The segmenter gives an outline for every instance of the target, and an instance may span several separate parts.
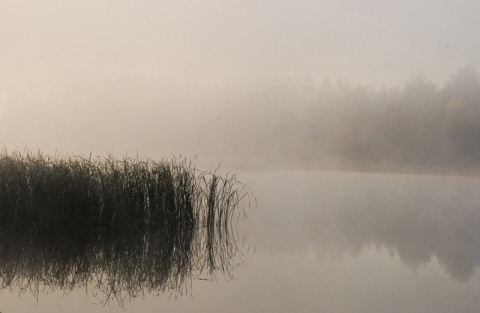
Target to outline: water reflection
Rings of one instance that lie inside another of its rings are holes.
[[[318,252],[324,249],[340,251],[348,251],[355,254],[372,245],[388,249],[393,255],[397,255],[404,263],[414,268],[427,263],[436,258],[444,267],[446,272],[458,281],[465,282],[473,277],[475,270],[480,264],[480,203],[475,201],[467,185],[453,185],[447,180],[442,183],[437,180],[425,181],[386,181],[383,179],[374,181],[375,185],[361,188],[349,202],[342,205],[342,199],[337,205],[321,208],[308,218],[308,232],[311,242]]]
[[[65,233],[61,236],[41,235],[23,235],[18,232],[2,229],[0,236],[0,289],[18,290],[20,295],[30,292],[37,297],[43,293],[56,290],[61,290],[66,293],[79,288],[84,288],[88,294],[100,297],[100,303],[107,304],[114,301],[123,306],[125,302],[147,294],[169,293],[176,296],[186,292],[192,279],[214,279],[218,273],[231,277],[232,271],[242,260],[236,238],[230,236],[221,241],[215,235],[213,240],[207,240],[209,230],[191,227],[189,232],[170,234],[161,230],[141,232],[133,231],[126,233],[111,233],[101,230],[94,232],[83,232],[72,234]]]
[[[312,249],[320,260],[326,257],[340,257],[345,254],[358,255],[373,247],[385,249],[408,266],[414,269],[424,266],[436,259],[453,279],[463,283],[471,280],[480,264],[480,196],[477,191],[480,186],[479,178],[428,176],[350,174],[289,174],[288,181],[278,182],[278,188],[284,191],[284,196],[269,195],[269,206],[283,215],[265,215],[264,219],[281,231],[270,228],[262,231],[264,236],[263,243],[271,248],[272,253],[284,253],[288,251],[303,254]]]

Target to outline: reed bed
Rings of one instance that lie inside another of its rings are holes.
[[[130,298],[144,292],[180,291],[192,276],[214,278],[217,271],[229,274],[243,259],[235,222],[245,216],[243,201],[250,202],[246,185],[238,181],[233,174],[220,175],[217,170],[201,171],[185,158],[157,161],[126,157],[118,159],[110,155],[104,158],[78,155],[66,157],[28,152],[8,152],[4,149],[0,153],[0,238],[12,238],[4,245],[10,247],[8,254],[0,255],[6,262],[0,268],[0,288],[18,287],[39,290],[39,285],[59,287],[64,290],[74,288],[75,284],[96,285],[108,298],[123,299],[125,291]],[[38,247],[53,240],[59,242],[77,241],[75,250],[85,246],[82,254],[59,243],[54,249]],[[100,246],[96,243],[101,236],[107,240]],[[62,255],[62,248],[69,255]],[[44,274],[53,270],[52,275]],[[34,286],[27,282],[37,282]]]
[[[188,236],[189,227],[197,223],[207,227],[224,225],[230,222],[236,210],[241,210],[239,203],[248,194],[244,185],[237,181],[235,175],[220,176],[216,171],[201,171],[195,168],[192,162],[184,158],[157,161],[126,157],[117,159],[110,155],[104,158],[78,155],[67,157],[45,155],[41,153],[19,152],[9,153],[3,149],[0,153],[0,227],[29,227],[32,232],[56,232],[64,230],[70,231],[103,228],[122,231],[129,230],[162,229],[166,232],[182,232]],[[218,226],[220,237],[224,230]]]

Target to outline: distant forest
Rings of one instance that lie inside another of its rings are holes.
[[[480,172],[480,80],[475,68],[467,67],[459,70],[441,87],[421,75],[397,88],[376,88],[365,86],[353,86],[348,83],[324,81],[322,85],[315,87],[308,82],[294,82],[290,85],[285,83],[267,88],[260,87],[236,96],[234,92],[226,93],[229,104],[219,104],[212,113],[216,122],[200,134],[203,138],[208,135],[212,140],[209,148],[244,159],[279,167],[360,170],[364,171],[461,172]]]

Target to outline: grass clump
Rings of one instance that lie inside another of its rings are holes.
[[[232,210],[246,194],[244,186],[237,182],[234,175],[220,176],[214,171],[198,171],[191,162],[183,158],[157,161],[126,157],[117,159],[110,155],[104,158],[94,158],[77,155],[68,157],[52,156],[40,153],[20,152],[9,153],[4,149],[0,154],[0,223],[0,227],[13,226],[29,226],[35,231],[52,232],[63,230],[107,228],[113,230],[160,228],[166,231],[176,231],[176,228],[189,227],[204,218],[207,226],[212,226],[214,210],[218,214],[224,223],[230,221]],[[226,193],[225,186],[235,186]],[[221,180],[224,188],[217,189]]]

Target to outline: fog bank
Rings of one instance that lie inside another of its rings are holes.
[[[214,112],[201,128],[206,131],[211,150],[230,155],[254,165],[295,168],[337,169],[368,171],[433,172],[441,173],[478,171],[480,156],[480,87],[478,73],[473,67],[459,69],[444,85],[437,85],[421,75],[395,88],[357,86],[341,81],[333,83],[326,79],[319,87],[308,81],[284,81],[277,84],[228,93],[223,102],[218,103]]]
[[[19,91],[10,93],[1,111],[0,141],[8,150],[40,149],[46,152],[133,155],[156,158],[183,155],[189,157],[198,156],[199,160],[213,166],[223,162],[242,169],[265,168],[296,168],[373,171],[446,172],[466,172],[477,171],[480,157],[480,86],[478,73],[472,66],[458,70],[444,85],[435,84],[421,75],[397,87],[378,87],[355,85],[342,81],[332,82],[326,79],[319,85],[308,79],[281,78],[206,87],[151,81],[139,78],[112,80],[99,78],[66,83],[57,89],[32,88],[28,94]]]

